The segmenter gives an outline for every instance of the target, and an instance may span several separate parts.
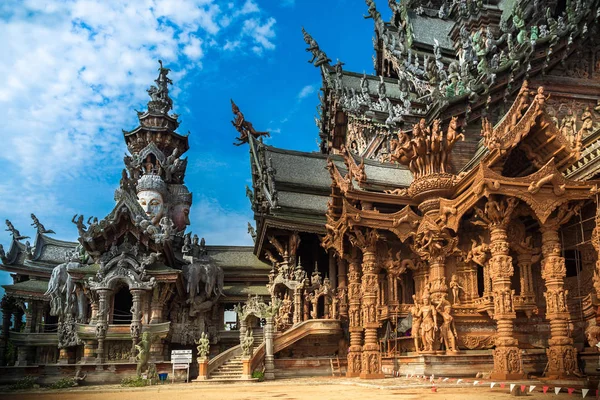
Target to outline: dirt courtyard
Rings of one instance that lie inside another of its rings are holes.
[[[266,399],[297,400],[321,400],[418,399],[475,400],[511,399],[508,386],[490,388],[489,383],[475,387],[466,385],[439,385],[435,394],[429,385],[413,382],[400,378],[372,382],[343,378],[302,378],[259,383],[199,383],[163,385],[141,388],[123,388],[117,385],[87,386],[57,391],[41,390],[25,393],[0,393],[1,399],[38,400],[54,399],[69,400],[106,400],[110,399],[127,400],[161,400],[165,399],[180,400],[243,400]],[[556,397],[552,387],[546,395],[541,392],[541,386],[537,386],[536,390],[526,395],[527,399],[570,398],[581,398],[581,392],[569,396],[565,387]],[[593,399],[596,391],[591,389],[586,398]]]

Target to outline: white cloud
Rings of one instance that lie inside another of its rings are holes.
[[[305,85],[298,94],[298,99],[301,100],[307,97],[312,94],[316,92],[317,86],[315,85]]]
[[[192,226],[197,228],[194,233],[201,237],[205,237],[208,245],[253,245],[251,237],[247,231],[247,223],[253,221],[250,206],[247,213],[242,213],[223,208],[217,200],[202,195],[194,198],[194,202],[190,214],[192,217]]]
[[[244,21],[242,32],[242,36],[248,36],[252,38],[258,51],[253,48],[255,53],[262,53],[263,49],[271,50],[276,47],[272,41],[276,35],[273,27],[276,21],[274,18],[269,18],[264,24],[259,18],[252,18]]]
[[[6,74],[0,89],[0,118],[3,122],[2,137],[4,151],[0,153],[0,162],[17,172],[19,180],[30,185],[35,193],[42,193],[61,180],[70,180],[82,175],[103,177],[102,170],[114,172],[114,167],[120,164],[122,140],[121,128],[135,127],[136,120],[132,108],[147,101],[146,89],[156,77],[158,58],[173,70],[170,76],[179,86],[172,92],[175,98],[187,73],[202,68],[202,61],[208,53],[240,47],[255,47],[254,53],[260,54],[275,47],[274,19],[264,16],[256,2],[249,0],[234,2],[231,8],[217,0],[189,0],[185,1],[149,0],[110,2],[102,0],[50,0],[42,2],[33,1],[9,2],[12,6],[0,5],[0,37],[11,39],[2,41],[0,67]],[[211,54],[211,62],[218,61],[218,55]]]

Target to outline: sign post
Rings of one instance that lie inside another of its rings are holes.
[[[175,370],[179,370],[186,369],[186,382],[189,382],[189,367],[192,361],[192,350],[172,350],[171,354],[172,372],[172,383],[174,382],[175,374]]]

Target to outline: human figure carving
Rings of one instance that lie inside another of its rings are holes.
[[[434,351],[435,337],[437,330],[438,332],[437,321],[437,310],[431,303],[429,291],[425,290],[422,296],[422,304],[419,308],[418,314],[422,319],[420,330],[420,334],[423,346],[423,352],[430,352]]]
[[[416,353],[421,351],[420,336],[420,329],[422,318],[420,312],[420,306],[417,297],[413,294],[413,304],[409,310],[412,316],[412,324],[411,333],[413,337],[415,349]]]
[[[460,305],[459,290],[463,290],[464,292],[464,288],[460,286],[457,275],[456,274],[452,274],[449,286],[451,287],[453,298],[453,303],[457,305]]]
[[[248,142],[250,134],[255,138],[258,138],[262,136],[270,137],[269,131],[260,132],[255,130],[251,122],[247,121],[237,105],[231,99],[232,110],[235,116],[234,120],[231,121],[236,130],[240,133],[240,137],[236,137],[237,143],[234,143],[234,145],[239,146],[243,144]]]

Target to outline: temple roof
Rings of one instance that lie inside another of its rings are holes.
[[[32,279],[24,281],[9,285],[1,285],[6,291],[8,293],[15,293],[24,294],[28,293],[35,294],[44,294],[48,287],[48,282],[43,280],[37,280]]]

